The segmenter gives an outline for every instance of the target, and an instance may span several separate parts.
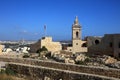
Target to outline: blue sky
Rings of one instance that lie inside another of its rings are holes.
[[[78,16],[79,20],[79,22],[82,26],[82,35],[83,39],[85,36],[102,36],[105,34],[120,33],[120,0],[0,0],[0,40],[19,40],[23,38],[26,40],[37,40],[41,38],[44,34],[44,24],[46,24],[47,28],[47,34],[48,36],[52,36],[54,40],[70,40],[71,38],[72,31],[71,28],[75,18],[75,16]]]

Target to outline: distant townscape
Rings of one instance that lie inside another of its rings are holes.
[[[80,24],[77,16],[76,15],[73,25],[72,23],[72,28],[71,32],[72,36],[72,40],[70,41],[65,41],[55,42],[53,41],[51,36],[44,36],[40,39],[37,41],[23,41],[25,40],[17,41],[0,41],[0,61],[4,61],[0,64],[1,70],[6,69],[5,64],[8,64],[7,67],[12,70],[19,74],[18,76],[22,76],[22,75],[26,76],[25,79],[39,80],[114,80],[120,79],[120,34],[106,34],[102,37],[96,36],[88,36],[83,39],[82,38],[82,28],[81,24]],[[70,77],[67,78],[69,79],[65,79],[65,75]],[[54,71],[52,72],[56,74],[53,76],[51,71]],[[44,78],[39,78],[43,75],[44,73]],[[111,72],[110,72],[106,69],[110,69]],[[34,74],[30,73],[30,71],[34,73],[36,74]],[[56,77],[54,76],[59,76],[59,79]],[[5,62],[10,62],[8,63],[3,63]],[[17,71],[19,70],[24,70],[22,71]],[[81,73],[85,73],[86,74],[81,74]],[[104,71],[103,72],[103,73],[100,72]],[[30,77],[30,78],[27,77],[31,76]],[[25,72],[23,71],[26,70]],[[98,71],[99,73],[96,72]]]

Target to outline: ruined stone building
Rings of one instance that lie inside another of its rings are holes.
[[[72,26],[72,46],[68,47],[67,46],[67,51],[75,53],[80,52],[87,52],[87,50],[86,41],[82,41],[81,32],[81,26],[78,21],[78,17],[76,17],[76,18],[73,25]]]
[[[47,51],[53,52],[62,50],[62,46],[61,46],[60,42],[54,42],[52,41],[52,37],[43,37],[43,38],[39,40],[39,41],[34,44],[31,45],[31,52],[36,52],[36,51],[44,46],[49,50]]]
[[[105,34],[103,38],[99,38],[93,37],[92,38],[90,37],[87,38],[88,48],[88,52],[93,53],[107,55],[113,56],[117,58],[120,58],[120,34]]]

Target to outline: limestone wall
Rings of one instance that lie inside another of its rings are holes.
[[[2,53],[2,46],[0,44],[0,53]]]
[[[43,39],[41,39],[41,49],[44,45],[48,50],[49,51],[53,52],[62,50],[62,46],[61,46],[60,42],[54,42],[52,41],[52,37],[46,37]]]
[[[3,45],[0,45],[0,52],[1,54],[4,47]]]
[[[99,44],[100,42],[101,44],[101,41],[102,37],[92,36],[88,36],[87,38],[86,36],[87,43],[87,47],[88,47]]]
[[[66,51],[70,52],[74,52],[73,51],[72,47],[67,47],[67,50]]]
[[[74,52],[72,53],[81,52],[87,52],[88,51],[87,47],[82,47],[83,43],[86,43],[86,41],[78,40],[73,40],[72,42],[73,46],[71,47],[67,47],[67,50],[65,51]]]
[[[87,47],[81,47],[83,46],[81,45],[87,41],[77,40],[73,40],[73,44],[72,42],[73,46],[73,52],[87,52]]]
[[[88,44],[92,46],[88,46],[88,52],[98,54],[98,53],[101,54],[109,55],[113,56],[117,58],[120,58],[119,54],[120,56],[120,34],[105,34],[101,41],[99,41],[101,42],[97,44],[93,44],[89,43],[94,41],[92,41],[93,39],[88,38]]]
[[[52,41],[52,37],[43,37],[43,38],[34,44],[31,45],[31,49],[30,52],[32,52],[32,53],[37,51],[39,49],[43,47],[44,45],[48,50],[49,51],[53,52],[62,50],[62,44],[61,46],[60,42],[54,42]]]
[[[113,43],[114,49],[114,55],[116,58],[120,58],[120,34],[116,35],[114,37],[114,45]]]
[[[46,67],[58,69],[66,70],[78,72],[82,73],[86,73],[99,75],[111,77],[120,78],[120,70],[119,69],[107,68],[96,67],[90,66],[76,65],[71,64],[67,64],[55,62],[51,62],[38,60],[30,59],[24,59],[12,58],[8,58],[0,57],[0,61],[12,62],[17,63],[28,64],[33,65]]]
[[[104,45],[100,44],[96,45],[94,45],[89,47],[88,50],[89,53],[91,53],[103,55],[105,54],[106,55],[113,55],[113,49],[108,47],[104,47]]]
[[[30,65],[15,63],[9,63],[7,66],[8,68],[14,71],[18,74],[18,76],[26,78],[30,80],[116,80],[116,78],[110,78],[102,76],[95,75],[91,74],[81,73],[70,71],[57,69],[45,67]]]
[[[41,46],[40,48],[41,44],[39,40],[38,42],[35,43],[30,46],[30,52],[32,53],[36,53],[37,50],[41,48]]]

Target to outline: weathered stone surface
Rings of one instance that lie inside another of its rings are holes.
[[[79,65],[67,64],[55,62],[44,61],[31,59],[26,59],[12,58],[8,58],[0,57],[0,61],[10,62],[19,63],[31,65],[40,66],[52,68],[64,70],[75,71],[75,72],[86,73],[99,75],[111,77],[120,78],[120,69],[106,68],[99,67],[87,66]]]
[[[118,62],[110,64],[107,64],[107,66],[114,68],[116,68],[120,69],[120,61],[118,61]]]
[[[48,50],[49,51],[53,52],[62,50],[62,46],[61,46],[60,42],[54,42],[52,41],[52,37],[44,37],[36,43],[32,45],[31,46],[31,52],[36,52],[38,49],[43,47],[44,45]]]
[[[119,54],[120,56],[120,34],[105,34],[103,38],[101,40],[97,39],[96,38],[97,42],[97,45],[95,40],[91,40],[89,39],[87,40],[88,44],[88,52],[91,53],[103,55],[105,54],[106,55],[110,55],[115,57],[116,58],[120,58]],[[92,45],[91,43],[92,41]]]
[[[2,53],[2,48],[0,44],[0,53]]]
[[[83,73],[71,71],[58,69],[51,68],[38,66],[30,65],[23,64],[19,63],[10,63],[6,66],[11,69],[17,73],[18,73],[20,77],[22,77],[26,78],[30,80],[120,80],[116,78],[108,77],[100,76],[96,75]]]
[[[85,61],[86,57],[87,58],[84,54],[81,54],[77,56],[75,60],[76,61]]]
[[[109,56],[105,61],[105,64],[111,64],[117,62],[117,60]]]
[[[75,64],[75,61],[68,58],[66,58],[65,61],[65,63]]]
[[[62,50],[62,46],[61,46],[60,42],[54,42],[52,41],[52,37],[45,37],[45,38],[40,40],[41,42],[41,47],[44,46],[49,50],[47,51],[49,51],[53,52]]]
[[[4,47],[3,45],[0,45],[0,52],[1,54]]]

